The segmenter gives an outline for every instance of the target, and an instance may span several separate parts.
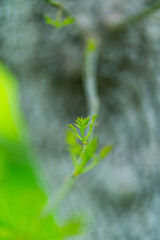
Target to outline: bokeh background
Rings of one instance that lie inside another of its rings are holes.
[[[100,138],[100,144],[113,143],[114,149],[107,159],[101,163],[99,167],[81,178],[63,204],[61,211],[62,216],[72,211],[85,211],[93,219],[88,235],[79,239],[112,240],[156,240],[160,238],[160,230],[159,226],[160,216],[160,165],[159,160],[160,150],[160,132],[159,128],[160,112],[160,12],[157,8],[149,14],[132,23],[125,21],[158,3],[158,1],[140,0],[142,1],[128,0],[68,0],[63,3],[76,17],[81,27],[86,34],[94,34],[99,42],[98,60],[96,65],[97,87],[98,96],[100,101],[98,127],[96,131]],[[83,78],[84,54],[85,45],[78,31],[72,25],[58,30],[46,24],[43,15],[48,13],[54,18],[56,14],[56,10],[52,8],[43,0],[0,0],[0,60],[7,64],[17,77],[19,81],[22,108],[28,127],[33,148],[39,157],[39,164],[43,171],[49,191],[55,193],[64,179],[73,170],[65,142],[65,131],[67,123],[72,123],[77,116],[86,116],[89,112]],[[113,26],[124,20],[125,24],[119,29],[113,30]]]

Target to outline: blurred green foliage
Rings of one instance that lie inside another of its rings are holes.
[[[81,216],[74,216],[64,219],[63,223],[59,224],[55,221],[53,213],[58,209],[61,202],[72,187],[79,175],[92,169],[111,151],[112,146],[108,145],[101,149],[100,153],[96,154],[98,143],[98,138],[92,135],[93,127],[98,115],[94,115],[90,122],[90,117],[84,118],[77,118],[75,126],[70,124],[69,126],[72,131],[67,131],[66,138],[71,156],[74,166],[74,170],[71,176],[60,190],[55,199],[54,206],[48,205],[50,201],[47,196],[41,179],[42,174],[37,174],[38,167],[35,160],[36,160],[29,143],[25,123],[20,109],[18,85],[16,79],[12,73],[0,62],[0,240],[62,240],[69,236],[74,236],[83,232],[84,230],[85,219]],[[86,133],[86,129],[89,128],[87,135]]]
[[[53,20],[49,15],[45,14],[44,17],[45,20],[47,24],[51,25],[51,26],[56,28],[59,29],[68,25],[70,25],[74,23],[75,23],[75,18],[73,17],[71,12],[67,9],[66,9],[62,3],[51,0],[46,0],[46,2],[52,6],[52,7],[57,9],[56,18]]]
[[[64,20],[58,17],[54,20],[49,17],[48,15],[44,15],[44,16],[46,23],[54,27],[59,28],[59,29],[63,27],[74,23],[75,19],[71,17],[68,17],[64,19]]]
[[[36,176],[35,170],[32,166],[35,164],[35,160],[28,142],[28,138],[23,117],[20,110],[19,101],[18,87],[16,79],[6,67],[0,62],[0,240],[60,240],[70,235],[75,235],[79,233],[81,228],[81,224],[80,221],[71,219],[67,220],[62,226],[57,226],[51,213],[44,216],[42,215],[42,211],[47,199],[45,192]]]

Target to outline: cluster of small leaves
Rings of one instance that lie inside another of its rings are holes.
[[[69,149],[74,166],[74,170],[73,174],[74,176],[78,176],[89,171],[95,167],[101,160],[105,158],[112,149],[112,145],[107,145],[102,148],[98,154],[96,153],[97,151],[98,143],[98,139],[96,136],[90,137],[92,133],[95,122],[97,118],[97,115],[93,115],[93,116],[90,122],[90,117],[83,118],[83,117],[79,118],[79,116],[75,121],[74,127],[72,124],[68,124],[69,128],[73,131],[67,131],[67,134],[66,139],[69,146]],[[85,132],[87,128],[87,127],[89,127],[89,132],[85,136]],[[81,134],[81,135],[78,133],[77,128],[78,128]],[[81,142],[79,144],[78,138]]]
[[[55,20],[51,19],[48,15],[44,15],[44,17],[46,21],[46,23],[50,25],[59,29],[63,27],[74,23],[75,19],[71,17],[68,17],[63,20],[62,19],[57,17]]]
[[[79,117],[74,121],[77,123],[73,124],[80,129],[81,135],[81,137],[78,133],[76,128],[71,124],[67,125],[74,131],[76,137],[80,139],[81,140],[83,144],[87,144],[88,139],[90,136],[91,135],[94,123],[98,116],[99,115],[93,115],[92,120],[91,118],[91,123],[88,121],[90,121],[90,117],[82,118],[84,117],[79,118]],[[89,132],[85,137],[85,131],[88,126],[89,126]]]
[[[75,18],[74,18],[67,12],[66,14],[66,10],[63,7],[61,3],[50,0],[46,0],[46,2],[50,4],[53,7],[58,9],[56,17],[54,20],[49,16],[47,14],[45,15],[44,16],[46,23],[58,29],[59,29],[68,25],[70,25],[74,23],[75,22]],[[68,15],[66,17],[62,16],[64,15]]]

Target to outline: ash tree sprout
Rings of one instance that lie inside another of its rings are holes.
[[[82,117],[78,117],[75,121],[74,125],[70,124],[68,126],[69,128],[66,133],[66,140],[68,145],[68,149],[70,153],[74,169],[73,168],[72,174],[68,177],[60,190],[57,195],[55,199],[51,199],[45,207],[43,214],[46,215],[50,212],[52,211],[55,216],[57,212],[61,203],[71,189],[74,185],[79,176],[83,174],[88,172],[97,166],[100,162],[102,160],[107,156],[112,149],[112,145],[106,145],[99,151],[97,151],[98,145],[98,137],[93,135],[93,131],[98,115],[94,114],[92,118],[88,117],[84,118]],[[86,133],[87,131],[88,129],[88,133]]]
[[[77,123],[73,124],[80,129],[81,135],[81,136],[77,133],[77,129],[71,124],[67,125],[74,131],[76,137],[77,137],[81,140],[83,144],[86,144],[88,139],[92,132],[93,125],[95,121],[98,116],[99,115],[93,115],[91,122],[90,127],[89,133],[85,136],[84,134],[85,130],[89,125],[89,123],[90,117],[82,118],[84,117],[79,118],[78,116],[77,120],[74,121]]]
[[[100,161],[101,160],[105,158],[112,149],[112,145],[107,145],[102,148],[98,154],[96,152],[98,145],[98,138],[94,135],[91,139],[90,137],[92,133],[95,122],[98,116],[94,114],[90,123],[90,117],[83,118],[83,117],[79,118],[79,116],[75,121],[74,127],[71,123],[67,126],[72,130],[67,132],[67,142],[69,146],[69,149],[73,163],[74,167],[73,176],[79,176],[84,173],[88,172],[96,166],[97,166]],[[89,130],[88,134],[85,134],[85,130],[89,125]],[[80,130],[81,135],[79,135],[77,130],[76,127]],[[78,140],[79,138],[80,142],[79,144]]]
[[[90,118],[91,117],[82,118],[77,118],[74,125],[70,124],[67,126],[71,129],[67,131],[66,140],[68,144],[68,148],[70,153],[74,168],[72,174],[68,178],[65,183],[60,190],[55,199],[51,198],[46,207],[44,211],[45,214],[53,210],[54,215],[61,202],[69,191],[73,186],[75,182],[80,175],[88,172],[98,165],[101,160],[106,157],[109,152],[110,152],[112,148],[111,144],[106,146],[97,153],[98,143],[98,138],[93,135],[94,126],[98,115],[96,115],[99,111],[100,100],[99,99],[97,87],[97,68],[99,47],[99,43],[98,38],[96,34],[89,31],[84,30],[79,24],[76,20],[76,16],[71,13],[70,9],[66,8],[62,3],[52,0],[44,0],[57,10],[55,21],[47,15],[44,16],[46,23],[55,28],[59,29],[67,25],[73,24],[76,29],[84,42],[84,63],[82,67],[83,75],[83,82],[88,108],[89,115],[94,117]]]

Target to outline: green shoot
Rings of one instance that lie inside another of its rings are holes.
[[[90,136],[93,132],[93,128],[96,120],[98,116],[94,114],[90,122],[90,117],[83,118],[83,117],[79,118],[79,116],[75,121],[74,127],[71,123],[67,126],[71,129],[66,131],[66,140],[68,145],[68,149],[70,153],[74,168],[73,172],[72,173],[67,179],[64,184],[60,189],[60,190],[53,201],[49,201],[45,208],[43,212],[45,216],[46,215],[52,211],[55,215],[57,211],[58,210],[61,203],[66,196],[74,185],[77,179],[80,175],[88,172],[97,166],[101,160],[105,158],[109,153],[112,149],[112,145],[107,145],[104,147],[97,153],[98,143],[98,138],[94,136],[93,135],[91,139]],[[89,133],[85,134],[87,127],[89,127]],[[81,134],[80,136],[78,133],[77,128],[78,128]]]
[[[73,176],[78,176],[89,171],[99,164],[99,162],[107,156],[112,149],[112,145],[107,145],[101,149],[99,153],[97,155],[96,151],[98,146],[98,138],[94,136],[91,139],[89,138],[93,131],[94,124],[98,116],[94,114],[90,123],[90,117],[83,118],[83,117],[79,118],[79,116],[75,121],[74,127],[71,123],[67,126],[73,131],[69,131],[68,130],[66,139],[69,146],[69,150],[74,167]],[[89,133],[85,134],[87,127],[89,127]],[[78,133],[76,127],[78,128],[81,134],[80,136]],[[80,144],[77,140],[78,138],[81,142]]]
[[[87,144],[88,140],[88,139],[90,136],[92,132],[93,126],[95,121],[98,116],[94,114],[92,118],[91,123],[89,123],[90,117],[82,118],[84,117],[79,118],[79,117],[74,121],[77,123],[73,124],[78,128],[79,128],[80,132],[81,132],[81,136],[77,133],[77,129],[71,124],[67,125],[74,131],[76,137],[80,139],[81,140],[83,144]],[[85,137],[85,131],[88,126],[89,126],[89,132]]]

